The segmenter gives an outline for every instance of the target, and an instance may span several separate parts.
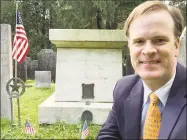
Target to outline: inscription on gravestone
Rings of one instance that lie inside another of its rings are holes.
[[[94,84],[82,84],[82,98],[85,99],[93,99],[94,97]]]

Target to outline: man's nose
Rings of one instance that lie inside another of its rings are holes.
[[[157,51],[153,44],[150,42],[146,42],[146,43],[143,48],[142,53],[146,55],[150,55],[156,53]]]

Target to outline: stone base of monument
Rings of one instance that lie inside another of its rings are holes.
[[[54,95],[55,93],[52,95],[46,100],[41,104],[39,105],[39,109],[38,116],[39,124],[53,124],[59,121],[63,121],[70,124],[76,124],[80,123],[84,116],[84,113],[88,114],[91,113],[91,115],[92,123],[95,124],[102,125],[105,121],[107,118],[109,112],[110,112],[113,103],[92,103],[88,104],[85,102],[55,102]]]

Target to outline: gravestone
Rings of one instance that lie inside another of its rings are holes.
[[[39,123],[54,123],[58,120],[73,124],[78,123],[82,120],[89,119],[92,123],[97,124],[103,124],[107,117],[109,112],[112,108],[113,96],[113,90],[117,81],[122,77],[122,48],[128,43],[124,37],[124,30],[100,30],[68,29],[49,29],[49,35],[50,41],[56,45],[57,49],[56,81],[55,86],[55,93],[51,96],[39,106],[39,113],[38,115]]]
[[[51,71],[35,71],[35,87],[38,88],[50,88],[51,82]]]
[[[31,78],[30,74],[31,76],[31,70],[30,72],[31,68],[30,70],[30,64],[31,58],[30,57],[26,57],[27,65],[27,79],[31,79],[30,76]]]
[[[6,90],[6,85],[9,79],[11,79],[13,76],[12,58],[11,56],[12,52],[11,33],[11,26],[7,24],[1,24],[1,117],[4,118],[8,118],[10,121],[11,117],[11,113],[10,100]]]
[[[22,64],[18,63],[17,68],[17,76],[25,82],[27,79],[27,61],[28,61],[26,57],[25,60],[21,63]]]
[[[38,60],[38,70],[41,71],[51,71],[51,77],[52,81],[55,81],[56,69],[56,52],[55,52],[51,49],[43,49],[37,54]]]
[[[181,42],[179,50],[179,54],[178,59],[179,62],[186,67],[186,27],[185,27],[180,38]]]
[[[35,71],[38,71],[38,60],[28,60],[28,68],[27,66],[28,79],[30,79],[34,80],[35,78]]]

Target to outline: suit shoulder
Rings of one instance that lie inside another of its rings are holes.
[[[140,79],[140,77],[136,74],[131,75],[125,76],[118,80],[115,87],[114,92],[114,98],[122,98],[120,97],[124,98],[128,96],[131,90],[134,86]]]
[[[125,76],[118,80],[117,83],[118,84],[126,84],[130,85],[137,82],[140,78],[137,74],[135,74],[131,75]]]

